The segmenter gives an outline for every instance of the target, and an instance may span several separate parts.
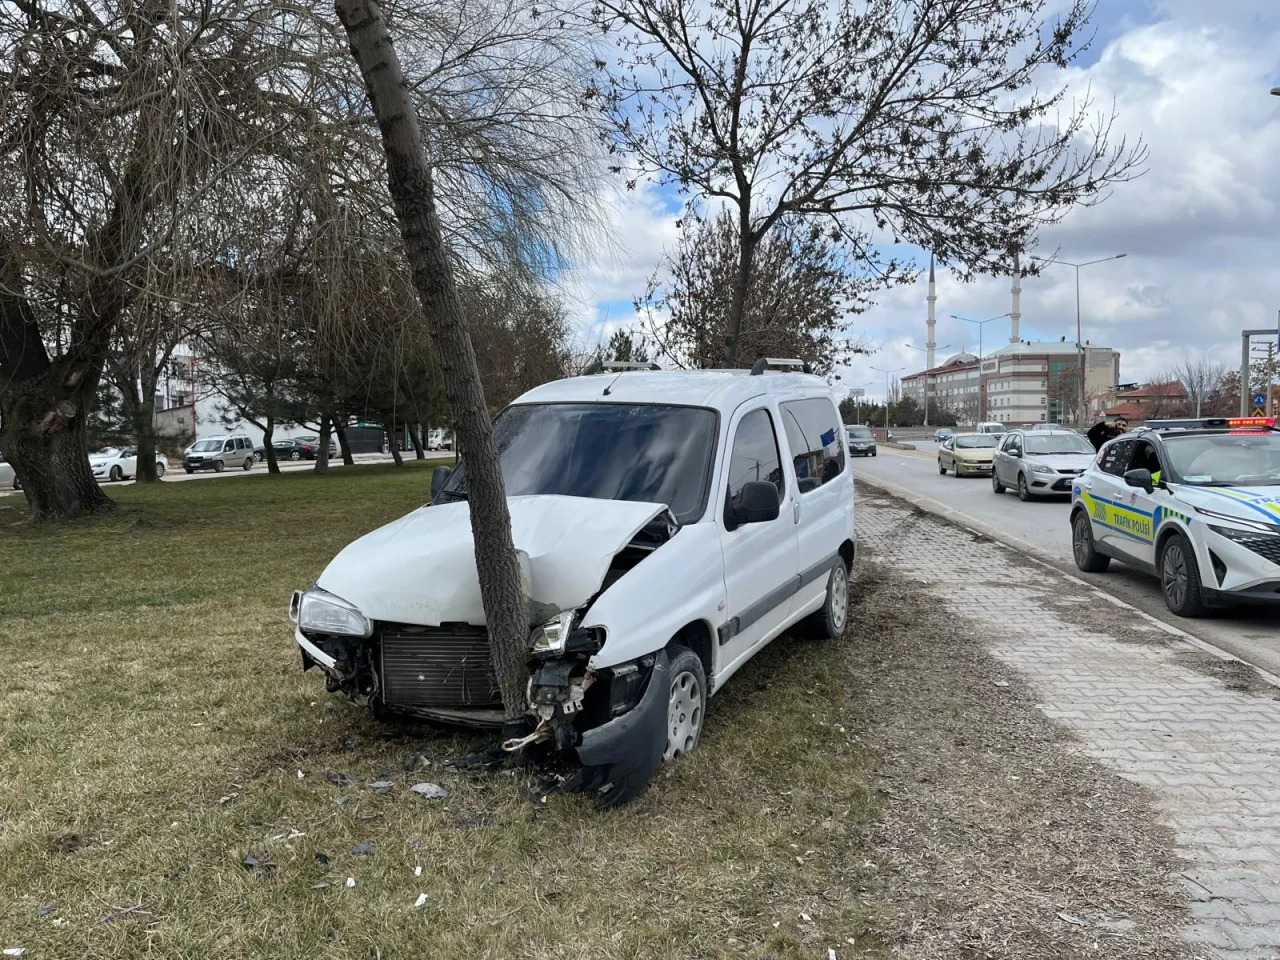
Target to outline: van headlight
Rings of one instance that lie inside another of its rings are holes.
[[[574,616],[574,611],[564,611],[534,628],[531,638],[531,653],[537,656],[558,655],[564,652]]]
[[[303,632],[360,637],[369,637],[372,633],[372,624],[354,605],[320,588],[314,586],[305,591],[296,593],[291,603],[290,618],[295,621]]]

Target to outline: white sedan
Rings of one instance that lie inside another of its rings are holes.
[[[0,455],[0,490],[11,489],[15,490],[20,489],[20,484],[16,477],[15,472],[11,464],[6,461],[2,455]]]
[[[136,476],[137,462],[137,449],[131,448],[109,448],[90,455],[90,465],[95,479],[118,481]],[[167,469],[167,459],[162,453],[156,453],[156,474],[162,478]]]

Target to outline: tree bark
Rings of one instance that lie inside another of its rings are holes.
[[[739,261],[725,333],[721,362],[724,368],[734,368],[737,363],[742,323],[754,256],[757,242],[751,234],[748,217],[744,214],[739,230]]]
[[[390,414],[384,414],[384,426],[388,439],[388,447],[395,466],[399,467],[403,466],[403,460],[400,448],[400,443],[394,415]]]
[[[275,425],[274,412],[268,412],[265,423],[263,446],[269,475],[278,475],[281,471],[272,445]]]
[[[410,425],[409,431],[411,444],[415,455],[415,459],[420,460],[425,459],[425,454],[421,424],[415,423]]]
[[[345,422],[339,422],[335,428],[343,462],[345,466],[350,466],[354,465],[354,459],[348,441]]]
[[[136,401],[133,407],[137,454],[135,480],[139,483],[156,483],[159,479],[156,469],[157,451],[157,440],[154,419],[154,399]],[[154,391],[149,396],[154,397]]]
[[[337,0],[336,11],[351,43],[351,51],[361,71],[386,152],[390,193],[401,228],[406,255],[438,355],[448,400],[457,423],[457,435],[467,451],[467,491],[479,583],[494,667],[508,722],[520,721],[526,713],[527,659],[530,629],[502,473],[474,350],[435,205],[433,179],[409,88],[377,0]]]
[[[314,469],[315,474],[327,474],[329,466],[329,446],[332,428],[332,418],[327,412],[321,415],[319,434],[318,447]]]

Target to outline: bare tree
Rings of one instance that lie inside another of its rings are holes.
[[[1207,404],[1222,392],[1227,370],[1225,365],[1205,357],[1191,357],[1187,356],[1170,370],[1162,379],[1167,381],[1180,383],[1185,391],[1188,407],[1196,418],[1202,416]]]
[[[615,125],[617,144],[640,168],[699,197],[730,206],[741,241],[722,348],[722,365],[735,365],[754,259],[762,240],[787,217],[819,218],[846,247],[850,258],[875,265],[885,283],[907,279],[911,272],[892,260],[881,263],[874,243],[910,241],[933,251],[968,281],[977,273],[1007,273],[1009,252],[1030,247],[1039,226],[1056,221],[1074,204],[1097,202],[1108,185],[1133,176],[1146,151],[1110,143],[1108,118],[1089,126],[1092,109],[1087,96],[1068,106],[1065,88],[1043,94],[1036,88],[1048,68],[1066,68],[1088,43],[1081,38],[1093,8],[1093,0],[1075,0],[1051,23],[1049,0],[757,0],[707,4],[696,0],[595,0],[596,18],[623,53],[601,81],[600,96]]]
[[[753,271],[743,294],[741,322],[736,336],[742,358],[753,361],[762,355],[805,359],[821,372],[865,350],[864,340],[845,335],[853,317],[868,307],[867,288],[877,282],[843,262],[839,249],[813,224],[788,217],[762,239],[753,255]],[[726,211],[712,220],[696,223],[683,235],[676,253],[668,255],[635,307],[645,318],[646,333],[665,357],[683,367],[710,368],[719,365],[735,302],[735,279],[740,265],[741,243],[736,219]],[[665,273],[665,284],[657,278]]]

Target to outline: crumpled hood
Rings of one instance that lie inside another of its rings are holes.
[[[478,581],[469,509],[466,501],[423,507],[352,542],[333,559],[316,582],[318,586],[350,602],[370,619],[431,626],[450,621],[481,625],[485,622]],[[613,557],[653,518],[667,508],[660,504],[555,496],[509,497],[513,535],[528,596],[545,616],[580,607],[598,591]]]
[[[1064,470],[1077,470],[1082,471],[1086,469],[1094,462],[1096,455],[1091,453],[1080,453],[1078,454],[1053,454],[1043,455],[1029,454],[1025,457],[1028,463],[1042,463],[1057,471]]]
[[[1198,507],[1228,515],[1256,521],[1269,521],[1280,525],[1280,486],[1219,488],[1179,484],[1174,487],[1174,495],[1177,500],[1193,508]]]

